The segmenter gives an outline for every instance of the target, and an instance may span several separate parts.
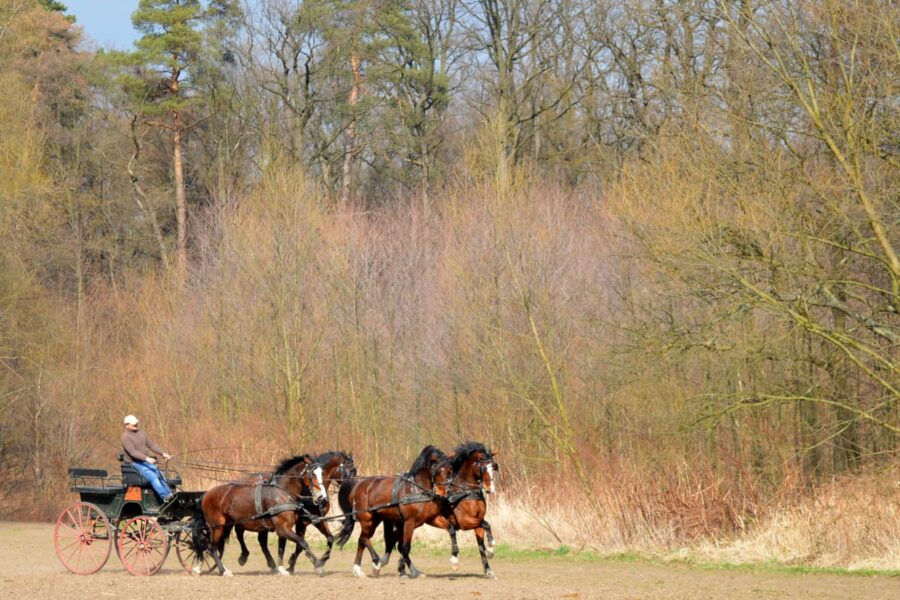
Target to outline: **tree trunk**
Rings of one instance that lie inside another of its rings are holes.
[[[358,98],[361,79],[360,64],[360,59],[358,55],[354,53],[351,57],[351,66],[353,77],[353,81],[348,100],[351,118],[347,133],[347,141],[343,165],[342,180],[341,203],[345,204],[349,201],[350,195],[350,183],[352,171],[352,162],[355,151],[355,125],[356,121],[355,108]]]
[[[187,217],[186,204],[186,196],[184,180],[181,135],[181,128],[178,114],[174,112],[173,145],[173,156],[175,177],[176,199],[177,236],[176,249],[176,265],[179,281],[183,282],[185,278],[187,265],[186,240],[186,221]]]

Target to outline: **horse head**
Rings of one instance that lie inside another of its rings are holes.
[[[446,455],[439,449],[432,445],[427,445],[420,453],[409,470],[407,475],[418,482],[422,486],[432,490],[439,496],[445,496],[447,492],[446,487],[452,473],[452,466]]]
[[[321,464],[309,454],[302,454],[283,460],[276,469],[272,478],[273,483],[280,484],[293,495],[299,497],[310,494],[315,502],[320,503],[327,499],[327,493],[323,479],[323,470]]]
[[[317,460],[321,464],[323,471],[323,479],[326,489],[335,480],[339,485],[357,476],[357,469],[351,454],[344,451],[332,451],[318,455]]]
[[[451,455],[453,467],[453,477],[458,477],[467,483],[480,485],[487,494],[495,492],[495,480],[498,467],[494,459],[495,450],[490,450],[483,444],[476,442],[467,442],[458,446]]]

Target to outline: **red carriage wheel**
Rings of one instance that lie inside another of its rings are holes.
[[[175,544],[176,554],[180,563],[187,573],[204,575],[212,573],[216,567],[212,557],[206,552],[197,553],[192,542],[190,531],[177,531],[175,538]]]
[[[118,533],[117,540],[120,559],[127,570],[135,575],[152,575],[160,569],[166,559],[169,549],[169,542],[168,535],[155,520],[144,516],[138,516],[127,521]]]
[[[87,575],[99,571],[106,563],[110,554],[113,536],[113,532],[108,519],[96,505],[89,503],[79,502],[67,508],[60,515],[55,525],[54,540],[57,555],[62,564],[71,572],[81,575]]]

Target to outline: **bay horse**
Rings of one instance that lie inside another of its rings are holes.
[[[400,474],[394,477],[380,476],[364,478],[343,483],[339,490],[339,504],[346,515],[336,543],[342,548],[351,536],[356,522],[360,522],[361,530],[353,570],[356,577],[364,577],[360,564],[364,549],[369,549],[374,564],[379,565],[379,557],[372,544],[371,539],[381,522],[391,523],[396,530],[401,554],[400,575],[405,577],[405,566],[409,567],[409,575],[414,578],[421,574],[413,565],[410,558],[411,543],[414,530],[440,514],[443,497],[447,494],[446,483],[451,473],[451,465],[445,454],[434,446],[430,445],[422,449],[407,473]]]
[[[230,482],[213,487],[203,495],[201,502],[202,519],[208,528],[208,537],[204,537],[199,529],[202,525],[199,519],[195,519],[194,546],[210,552],[222,576],[232,576],[232,572],[223,566],[221,556],[225,542],[232,528],[239,524],[247,531],[274,531],[281,537],[289,538],[305,550],[313,562],[319,575],[324,574],[324,569],[309,549],[305,539],[293,531],[298,520],[298,511],[302,501],[310,497],[321,501],[326,497],[321,468],[310,455],[304,454],[285,459],[278,465],[269,482]],[[275,572],[286,575],[287,571],[279,564]],[[268,563],[272,562],[268,549],[264,548]]]
[[[294,532],[304,538],[306,529],[310,522],[310,515],[324,517],[330,512],[330,504],[327,494],[333,482],[339,485],[356,477],[357,471],[352,454],[344,451],[331,451],[313,456],[322,469],[322,478],[326,494],[325,502],[318,504],[309,499],[303,499],[303,510],[298,511],[298,519]],[[318,521],[313,524],[327,539],[327,548],[320,560],[322,566],[329,560],[334,540],[327,521]],[[250,552],[244,541],[244,527],[236,524],[235,533],[241,548],[241,554],[238,559],[239,565],[245,565]],[[258,540],[271,570],[277,569],[275,563],[268,551],[268,531],[258,532]],[[298,545],[289,560],[287,572],[294,573],[296,562],[302,548]],[[287,538],[278,537],[278,553],[279,565],[283,562]]]
[[[485,576],[491,579],[497,578],[487,560],[493,556],[493,538],[489,523],[484,519],[487,507],[485,494],[495,493],[495,475],[499,468],[495,460],[497,450],[489,450],[483,444],[476,442],[466,442],[456,447],[449,457],[452,469],[450,478],[447,483],[447,495],[440,513],[427,522],[430,526],[447,530],[451,538],[451,561],[453,568],[457,568],[459,551],[456,534],[457,530],[474,530],[479,549]],[[385,523],[385,538],[386,552],[373,568],[377,572],[389,562],[391,552],[399,537],[389,523]],[[488,537],[488,547],[485,547],[485,532]]]

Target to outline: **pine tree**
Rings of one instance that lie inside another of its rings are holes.
[[[199,29],[204,12],[199,0],[141,0],[138,9],[132,16],[133,25],[144,35],[136,42],[136,51],[130,56],[135,72],[126,86],[137,113],[143,117],[146,124],[165,129],[171,133],[173,145],[173,163],[175,184],[177,233],[176,250],[176,266],[179,278],[183,280],[187,265],[187,206],[184,174],[183,139],[186,132],[193,124],[185,120],[190,107],[198,98],[187,91],[190,87],[190,68],[196,64],[202,44],[202,36]]]

